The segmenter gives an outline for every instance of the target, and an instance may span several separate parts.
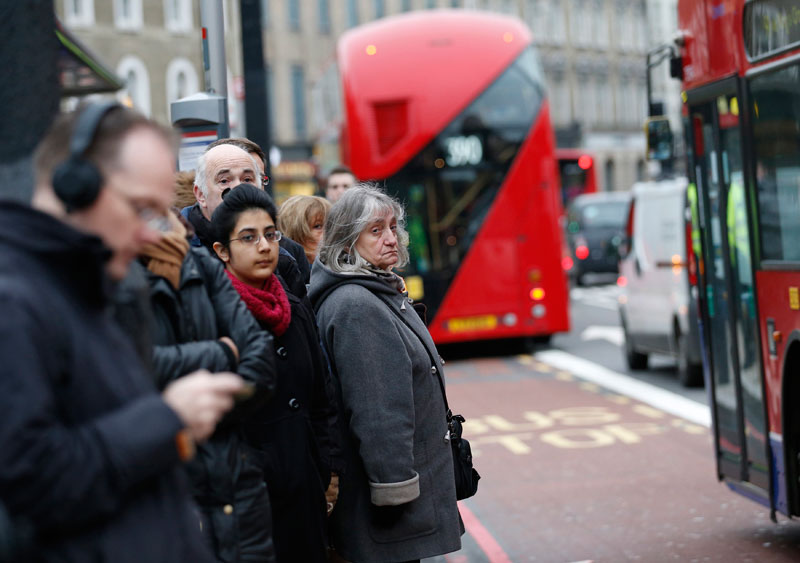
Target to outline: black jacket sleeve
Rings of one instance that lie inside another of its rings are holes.
[[[64,325],[37,316],[26,303],[0,291],[0,308],[3,312],[3,321],[0,325],[0,356],[4,365],[0,382],[0,412],[4,413],[0,431],[0,496],[11,515],[28,518],[42,528],[69,529],[117,511],[138,484],[180,464],[174,438],[182,426],[178,417],[156,393],[145,394],[101,415],[77,424],[68,424],[63,418],[58,386],[64,367],[53,352],[59,333],[52,334],[47,325]]]
[[[206,340],[170,345],[157,345],[153,347],[152,356],[153,371],[158,389],[164,389],[171,381],[200,369],[205,369],[212,372],[229,371],[236,371],[236,366],[223,348],[224,344],[218,340]]]

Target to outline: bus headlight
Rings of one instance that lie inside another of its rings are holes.
[[[508,313],[502,317],[502,323],[506,326],[511,327],[517,324],[517,316],[513,313]]]
[[[534,318],[540,318],[544,317],[546,313],[546,309],[545,305],[541,304],[534,305],[531,310],[531,313]]]

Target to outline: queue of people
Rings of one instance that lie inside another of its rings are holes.
[[[403,206],[376,187],[357,183],[348,169],[334,203],[314,196],[295,196],[278,209],[266,191],[264,152],[248,139],[221,139],[200,156],[193,178],[175,174],[171,132],[117,104],[93,104],[59,118],[36,151],[36,193],[31,206],[7,203],[0,206],[0,300],[5,313],[0,320],[0,404],[5,414],[0,430],[0,503],[12,528],[20,530],[16,558],[39,561],[267,562],[274,561],[413,561],[458,550],[464,529],[458,513],[439,355],[396,270],[409,260]],[[176,185],[184,193],[183,209],[174,208]]]

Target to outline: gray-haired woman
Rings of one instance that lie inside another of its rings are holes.
[[[406,265],[408,236],[404,228],[404,210],[399,203],[374,186],[362,184],[348,189],[328,214],[320,253],[312,268],[310,296],[316,310],[320,333],[334,372],[343,420],[347,469],[340,482],[340,497],[331,518],[331,538],[338,555],[350,561],[412,561],[458,550],[463,529],[457,508],[451,448],[447,439],[446,413],[439,380],[443,377],[440,359],[425,325],[410,304],[402,279],[391,270]]]

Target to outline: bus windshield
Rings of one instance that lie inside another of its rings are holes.
[[[386,181],[387,189],[397,194],[407,207],[409,220],[408,228],[411,239],[409,272],[421,274],[437,272],[448,279],[453,275],[479,230],[504,179],[537,114],[544,96],[543,76],[533,49],[528,48],[476,99],[400,171]]]

